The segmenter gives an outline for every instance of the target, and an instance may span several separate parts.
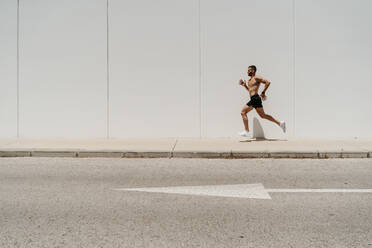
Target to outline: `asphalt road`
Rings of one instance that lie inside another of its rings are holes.
[[[244,184],[262,184],[265,188],[278,189],[372,189],[372,159],[331,159],[327,160],[265,159],[228,160],[206,159],[135,159],[77,158],[0,158],[0,247],[178,247],[352,247],[372,247],[372,193],[334,192],[270,192],[271,199],[264,199],[140,192],[113,190],[117,188],[131,188]]]

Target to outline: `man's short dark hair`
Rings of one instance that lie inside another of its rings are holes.
[[[254,65],[250,65],[249,68],[252,68],[256,73],[257,69],[255,65]]]

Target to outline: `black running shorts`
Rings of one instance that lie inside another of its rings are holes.
[[[254,94],[256,95],[251,96],[251,100],[246,104],[249,106],[251,106],[255,108],[261,108],[263,107],[261,98],[258,94]]]

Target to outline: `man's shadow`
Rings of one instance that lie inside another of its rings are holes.
[[[253,126],[252,139],[249,139],[240,141],[240,142],[244,142],[261,141],[287,141],[287,139],[273,139],[265,138],[265,134],[263,129],[260,123],[256,117],[254,117],[253,120]]]

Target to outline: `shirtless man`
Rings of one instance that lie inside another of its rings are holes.
[[[248,72],[247,72],[250,77],[247,84],[245,80],[240,79],[239,84],[245,87],[249,92],[251,100],[244,106],[241,112],[241,116],[242,116],[245,129],[243,132],[239,133],[240,136],[247,137],[251,138],[252,136],[249,131],[247,113],[255,108],[257,112],[261,118],[266,119],[275,123],[282,128],[283,132],[286,132],[286,125],[284,121],[278,121],[271,116],[265,113],[263,107],[261,98],[265,101],[266,97],[265,93],[269,86],[270,82],[264,78],[260,76],[256,75],[256,70],[257,72],[256,66],[252,65],[248,67]],[[260,97],[258,94],[259,87],[261,83],[265,84],[264,90],[262,91]]]

